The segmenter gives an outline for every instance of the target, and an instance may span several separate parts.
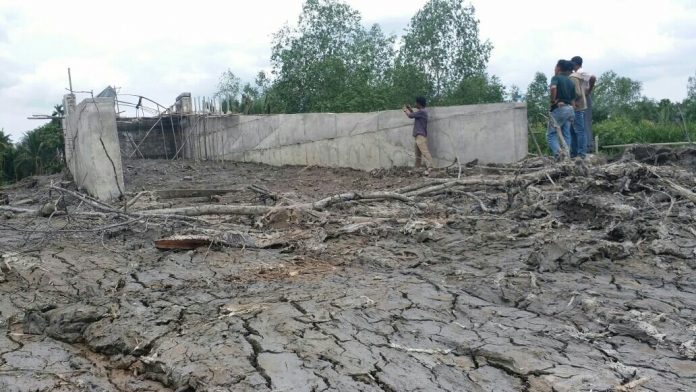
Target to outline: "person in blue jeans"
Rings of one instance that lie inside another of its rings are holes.
[[[574,65],[574,70],[573,75],[579,76],[582,81],[582,87],[585,98],[586,108],[583,113],[584,119],[584,131],[587,141],[587,151],[589,152],[594,149],[594,139],[592,129],[592,93],[597,81],[596,77],[583,69],[583,60],[581,56],[576,56],[571,59],[571,61]]]
[[[585,159],[587,152],[587,136],[585,130],[585,114],[587,109],[587,105],[583,87],[583,80],[582,76],[576,72],[570,73],[570,79],[574,82],[576,98],[574,102],[575,118],[571,130],[570,158],[576,158]]]
[[[570,61],[564,60],[559,60],[555,68],[555,75],[551,80],[550,90],[551,104],[551,117],[547,132],[547,141],[555,159],[558,160],[561,158],[561,144],[558,139],[556,127],[560,127],[566,147],[571,145],[571,125],[575,119],[575,115],[573,105],[576,98],[574,83],[570,80],[569,76],[573,69],[573,65]]]

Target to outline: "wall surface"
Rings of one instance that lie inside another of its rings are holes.
[[[176,116],[171,117],[137,118],[120,119],[117,121],[118,135],[123,158],[144,159],[171,159],[177,155],[183,142],[180,136],[180,130],[179,123],[180,117]]]
[[[66,159],[68,167],[78,187],[85,189],[90,195],[103,200],[110,200],[121,196],[124,191],[124,185],[120,151],[116,125],[116,117],[113,98],[102,98],[86,99],[76,106],[74,99],[67,96],[64,100],[66,111],[64,123],[64,132],[66,143]]]
[[[368,113],[353,113],[337,114],[327,113],[257,116],[190,117],[182,123],[182,133],[189,141],[185,149],[185,157],[195,159],[219,159],[280,165],[315,165],[333,167],[346,167],[364,170],[413,165],[415,157],[412,133],[413,122],[399,110]],[[523,159],[527,153],[527,128],[526,105],[518,103],[493,104],[430,108],[429,133],[429,147],[438,167],[449,164],[457,157],[462,163],[477,159],[482,162],[495,163],[511,163]]]

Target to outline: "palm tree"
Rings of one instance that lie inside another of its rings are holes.
[[[7,159],[11,153],[14,147],[11,142],[9,136],[4,133],[4,129],[0,129],[0,185],[4,182],[6,165]]]
[[[58,153],[63,145],[63,135],[60,126],[51,122],[26,133],[17,147],[17,153],[15,162],[15,174],[18,179],[26,176],[48,174],[58,172],[63,167]]]

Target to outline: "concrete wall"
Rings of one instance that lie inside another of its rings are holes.
[[[68,95],[64,99],[66,114],[63,126],[66,143],[66,159],[68,167],[77,185],[87,191],[90,195],[103,200],[110,200],[121,196],[124,191],[124,186],[122,164],[116,125],[116,117],[113,98],[102,98],[86,99],[76,106],[74,98]]]
[[[363,170],[413,165],[415,154],[412,134],[413,120],[408,119],[400,110],[378,112],[334,114],[330,113],[256,116],[189,117],[182,125],[182,134],[188,140],[185,157],[196,159],[220,159],[281,165],[312,165],[355,168]],[[464,163],[478,158],[481,162],[510,163],[523,159],[527,153],[527,128],[526,105],[517,103],[495,104],[430,108],[429,133],[429,146],[438,166],[449,164],[457,157]]]
[[[121,153],[124,158],[143,159],[172,159],[181,148],[183,141],[180,136],[179,116],[171,116],[161,118],[139,118],[120,119],[117,121],[118,135],[121,148]]]

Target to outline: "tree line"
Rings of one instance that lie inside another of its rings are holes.
[[[64,142],[62,127],[59,119],[54,119],[49,122],[25,133],[17,144],[13,144],[7,134],[0,128],[0,185],[5,183],[12,182],[34,175],[52,174],[60,172],[64,166],[63,158]],[[63,105],[56,105],[51,116],[63,116]]]
[[[344,2],[337,0],[306,0],[296,26],[284,26],[272,37],[271,73],[259,72],[255,82],[242,85],[240,79],[230,69],[223,73],[215,95],[223,101],[223,110],[248,114],[271,113],[336,112],[363,112],[397,108],[418,95],[427,97],[432,105],[446,105],[503,102],[506,90],[498,78],[487,74],[487,65],[493,45],[479,37],[479,24],[473,6],[465,4],[463,0],[430,0],[411,18],[402,37],[386,34],[377,23],[366,28],[359,12]]]

